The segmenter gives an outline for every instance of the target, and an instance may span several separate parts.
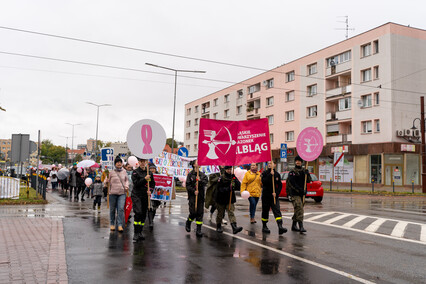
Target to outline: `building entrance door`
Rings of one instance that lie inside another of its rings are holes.
[[[386,181],[385,185],[391,186],[392,185],[392,181],[394,181],[395,186],[402,186],[403,184],[402,178],[403,176],[403,171],[400,165],[386,165],[385,172],[385,181]]]

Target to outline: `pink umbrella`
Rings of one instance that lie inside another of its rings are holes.
[[[90,168],[100,168],[100,165],[97,163],[93,164],[95,165],[90,166]]]

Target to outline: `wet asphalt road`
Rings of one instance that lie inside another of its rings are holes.
[[[52,193],[53,203],[29,213],[34,215],[63,217],[69,283],[255,283],[271,281],[288,283],[426,283],[426,242],[421,239],[425,225],[426,199],[421,197],[377,197],[328,194],[320,205],[309,200],[305,208],[307,234],[303,235],[291,231],[279,237],[275,222],[269,222],[270,234],[261,233],[260,205],[256,214],[257,224],[249,224],[247,201],[239,199],[236,212],[238,224],[245,229],[235,236],[230,233],[230,225],[225,226],[225,234],[215,233],[215,223],[209,220],[209,213],[204,214],[203,238],[197,239],[194,232],[186,233],[184,226],[188,211],[184,194],[179,194],[170,207],[158,209],[153,232],[145,228],[146,240],[137,244],[132,243],[133,229],[130,224],[122,234],[109,231],[109,216],[104,203],[101,214],[91,209],[92,200],[88,199],[84,202],[71,202],[57,193]],[[291,203],[281,200],[285,228],[289,228],[292,209]],[[375,221],[382,224],[376,232],[366,231]],[[398,226],[405,224],[403,236],[398,237]],[[351,227],[347,224],[353,220],[360,220]]]

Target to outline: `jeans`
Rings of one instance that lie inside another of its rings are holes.
[[[259,197],[250,197],[248,198],[250,205],[250,218],[254,218],[255,216],[256,207],[259,200]]]
[[[109,195],[110,215],[110,225],[114,225],[115,227],[116,212],[117,210],[117,226],[121,226],[124,227],[124,209],[126,197],[125,193],[121,195]]]
[[[51,182],[52,188],[52,190],[55,190],[57,188],[58,182]]]

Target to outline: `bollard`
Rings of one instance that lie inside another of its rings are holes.
[[[414,193],[414,180],[412,180],[412,193]]]
[[[330,177],[330,191],[332,191],[332,179]]]
[[[352,193],[352,179],[350,179],[350,190]]]
[[[372,180],[372,193],[374,193],[374,177]]]
[[[393,192],[394,193],[395,193],[394,180],[392,180]]]
[[[27,190],[26,188],[27,199],[29,199],[29,175],[27,175]]]

